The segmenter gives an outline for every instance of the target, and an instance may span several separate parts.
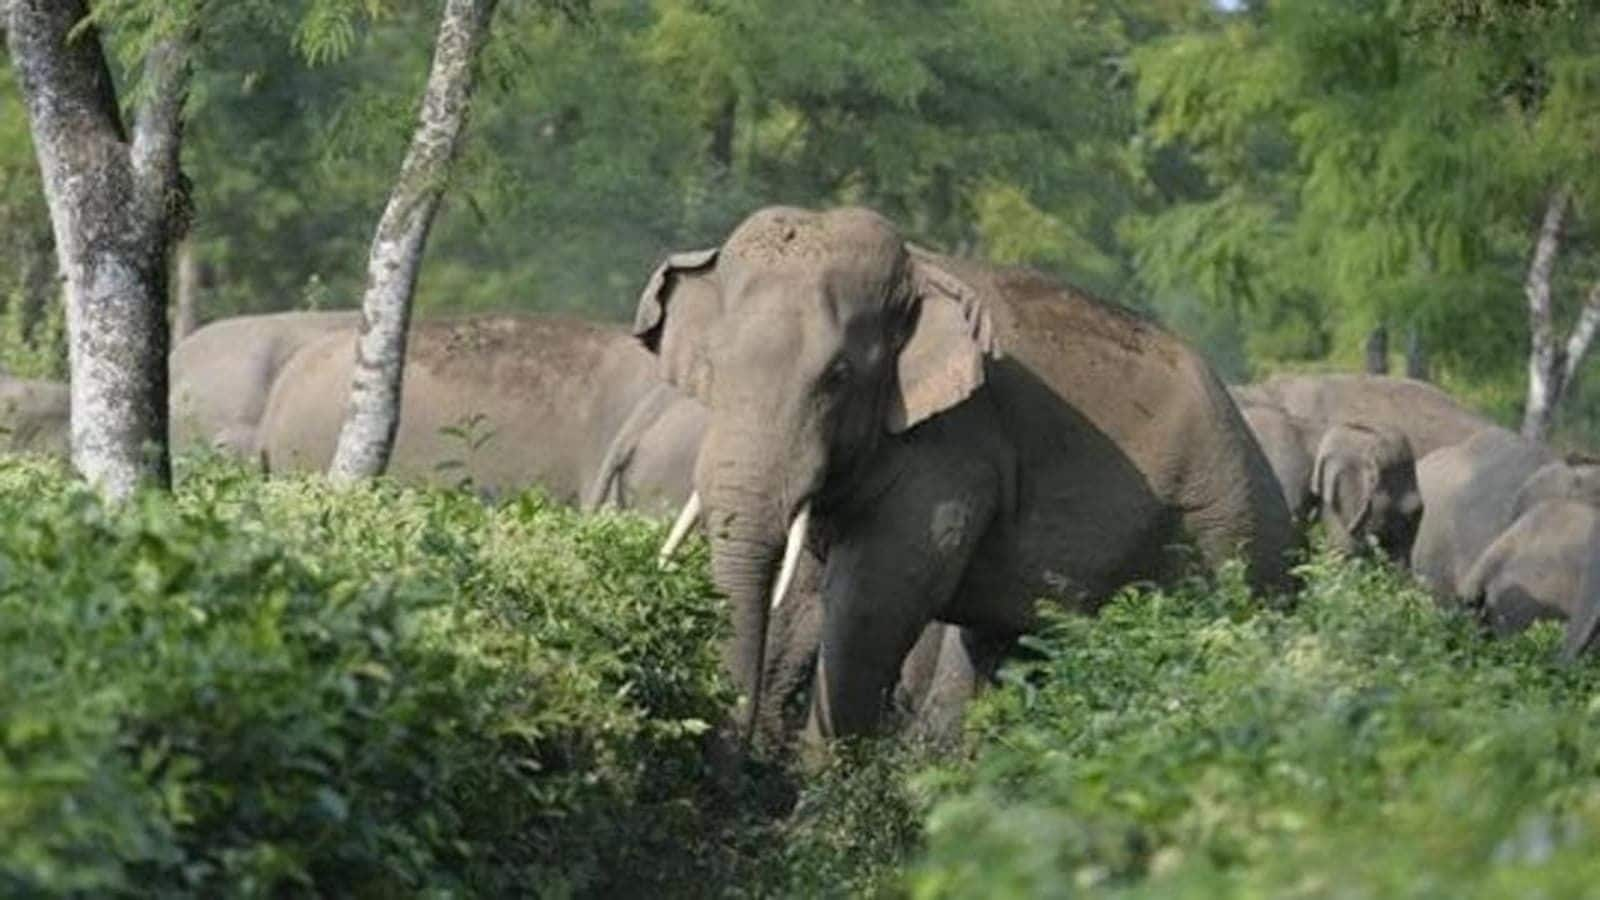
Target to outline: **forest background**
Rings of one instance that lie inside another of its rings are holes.
[[[1600,387],[1579,377],[1600,317],[1600,166],[1600,58],[1593,5],[1573,0],[1352,0],[1212,6],[1200,0],[589,0],[506,1],[493,27],[464,154],[431,239],[416,302],[419,315],[516,309],[626,320],[645,276],[666,251],[712,245],[761,204],[876,206],[921,242],[952,252],[1035,266],[1160,319],[1198,345],[1229,381],[1285,370],[1345,370],[1409,364],[1510,425],[1523,421],[1532,346],[1567,391],[1553,428],[1560,444],[1600,445]],[[184,150],[195,218],[175,261],[185,313],[203,321],[255,311],[356,306],[370,237],[404,150],[432,48],[437,4],[368,0],[251,0],[212,10],[197,58]],[[0,364],[15,373],[65,375],[53,246],[24,107],[7,66],[0,70],[0,294],[7,314]],[[135,62],[158,21],[108,34],[118,60]],[[161,4],[113,2],[103,9],[159,10]],[[1392,349],[1367,360],[1378,330]]]

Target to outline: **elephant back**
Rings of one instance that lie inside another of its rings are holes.
[[[940,260],[941,264],[983,294],[999,357],[988,365],[990,382],[1002,388],[990,393],[1020,440],[1024,471],[1057,473],[1041,476],[1030,489],[1038,504],[1059,507],[1100,502],[1117,493],[1127,522],[1180,520],[1183,531],[1204,531],[1217,548],[1249,546],[1254,571],[1265,574],[1262,583],[1284,584],[1282,556],[1297,540],[1286,500],[1266,458],[1220,379],[1198,353],[1151,318],[1026,268],[993,266],[968,260]],[[1083,470],[1101,472],[1108,485],[1101,496],[1082,477]],[[1127,488],[1113,493],[1110,484]]]
[[[1234,388],[1235,393],[1275,403],[1295,416],[1324,427],[1339,421],[1386,427],[1405,435],[1418,458],[1443,447],[1465,441],[1483,429],[1494,427],[1494,423],[1464,407],[1436,386],[1414,379],[1390,376],[1346,373],[1273,376],[1258,384]]]
[[[1470,569],[1482,553],[1511,522],[1520,489],[1536,471],[1558,458],[1552,449],[1499,427],[1490,427],[1459,443],[1433,451],[1417,463],[1417,482],[1423,498],[1423,514],[1412,556],[1412,567],[1425,582],[1443,596],[1458,596]]]
[[[496,494],[538,485],[559,501],[576,503],[604,453],[606,441],[638,398],[655,383],[652,360],[620,327],[574,319],[515,315],[453,317],[419,322],[410,331],[399,428],[388,471],[401,478],[449,484],[468,476],[480,491]],[[289,362],[273,391],[261,429],[270,466],[275,469],[319,470],[328,466],[344,415],[357,335],[349,328],[310,345]]]

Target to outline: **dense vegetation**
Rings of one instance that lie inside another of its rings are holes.
[[[387,482],[338,493],[309,479],[264,481],[225,465],[189,462],[178,490],[108,510],[53,463],[10,461],[0,471],[0,891],[9,895],[543,895],[773,895],[1046,896],[1104,893],[1177,895],[1570,896],[1586,893],[1600,874],[1592,849],[1600,817],[1600,674],[1550,665],[1558,629],[1542,626],[1515,640],[1490,644],[1383,567],[1318,556],[1302,570],[1309,586],[1292,608],[1265,607],[1248,596],[1235,572],[1163,593],[1129,590],[1095,619],[1058,617],[969,717],[966,748],[945,757],[884,741],[841,748],[837,761],[809,773],[780,760],[751,763],[735,797],[705,762],[709,729],[727,700],[714,649],[724,624],[698,549],[673,573],[653,567],[660,527],[625,517],[583,518],[527,495],[490,507],[463,493],[403,489]]]

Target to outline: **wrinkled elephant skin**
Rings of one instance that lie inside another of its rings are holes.
[[[1494,423],[1459,404],[1442,390],[1426,382],[1400,377],[1360,374],[1279,375],[1254,384],[1232,387],[1230,392],[1241,405],[1273,405],[1308,425],[1308,446],[1315,447],[1326,427],[1340,422],[1392,429],[1405,436],[1418,459],[1440,448],[1462,442],[1483,429],[1495,427]]]
[[[1189,544],[1207,566],[1242,554],[1257,585],[1278,588],[1288,584],[1285,555],[1296,541],[1287,507],[1266,460],[1219,380],[1195,352],[1151,322],[1029,272],[946,258],[908,245],[892,224],[867,209],[818,212],[778,207],[753,213],[716,249],[676,254],[656,270],[641,296],[634,332],[657,358],[664,378],[710,411],[694,478],[712,548],[713,578],[733,604],[735,633],[725,658],[744,699],[737,720],[747,736],[759,717],[769,617],[780,566],[802,539],[822,546],[822,626],[808,730],[814,738],[875,730],[906,655],[931,621],[955,623],[973,632],[972,647],[1001,646],[1035,625],[1033,600],[1046,596],[1088,610],[1131,579],[1171,577],[1197,562],[1174,546]]]
[[[1485,429],[1464,442],[1436,450],[1418,460],[1416,472],[1424,507],[1411,555],[1412,573],[1443,602],[1452,602],[1461,595],[1468,573],[1484,551],[1513,520],[1520,491],[1535,473],[1558,458],[1552,449],[1502,428]]]
[[[661,384],[654,374],[654,362],[621,328],[556,317],[496,315],[433,320],[414,323],[409,339],[400,422],[388,473],[403,479],[451,486],[467,478],[478,491],[494,496],[538,485],[555,500],[575,505],[594,485],[598,467],[617,433],[641,401]],[[356,341],[354,329],[333,333],[304,348],[285,367],[271,395],[261,429],[264,452],[271,470],[322,471],[328,466],[345,412]],[[651,463],[649,473],[623,467],[632,495],[650,501],[646,511],[664,515],[688,497],[696,433],[673,432],[677,445],[624,448],[622,453]],[[693,412],[680,410],[650,433],[659,433]]]
[[[1600,619],[1600,507],[1577,499],[1546,499],[1529,506],[1484,552],[1462,586],[1463,601],[1476,610],[1496,635],[1515,634],[1541,618],[1567,621],[1567,633],[1560,656],[1569,663],[1593,645]]]
[[[1404,435],[1389,427],[1336,423],[1324,432],[1316,453],[1312,485],[1328,538],[1335,547],[1346,553],[1358,552],[1371,539],[1388,558],[1407,565],[1423,509],[1411,445]]]
[[[1292,516],[1297,520],[1306,516],[1313,506],[1311,477],[1314,466],[1317,436],[1310,423],[1295,417],[1278,405],[1240,401],[1240,409],[1244,419],[1261,448],[1281,489]]]
[[[232,317],[209,323],[180,341],[170,355],[169,417],[171,442],[177,451],[204,445],[252,461],[259,448],[257,432],[276,378],[289,359],[303,346],[336,330],[350,328],[360,320],[358,311],[296,311]]]

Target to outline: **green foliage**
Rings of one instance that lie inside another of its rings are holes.
[[[184,459],[179,491],[107,509],[56,464],[13,459],[0,471],[0,831],[0,892],[23,895],[497,895],[666,896],[1059,896],[1113,892],[1165,896],[1324,894],[1511,897],[1584,893],[1598,874],[1589,848],[1600,823],[1600,673],[1552,664],[1560,630],[1545,624],[1512,641],[1490,642],[1383,566],[1319,555],[1300,570],[1307,586],[1292,608],[1264,608],[1246,589],[1241,567],[1167,591],[1128,589],[1095,618],[1054,614],[968,717],[966,748],[951,756],[885,739],[840,745],[798,772],[753,759],[732,795],[709,778],[705,741],[729,702],[715,651],[727,625],[707,583],[704,544],[692,543],[687,565],[663,574],[653,563],[662,528],[622,516],[582,517],[530,495],[488,506],[462,493],[402,489],[388,482],[340,492],[303,478],[263,481],[229,465]]]
[[[65,329],[65,305],[52,295],[41,310],[34,310],[21,292],[14,292],[0,311],[0,371],[14,377],[66,381],[68,357]]]
[[[507,895],[538,885],[543,896],[689,882],[704,843],[702,736],[726,704],[713,648],[723,623],[700,564],[662,575],[652,565],[659,529],[627,518],[580,519],[531,495],[491,508],[465,495],[406,491],[387,484],[340,494],[307,480],[263,483],[228,467],[192,467],[176,497],[152,495],[108,511],[51,464],[9,461],[0,471],[0,743],[0,891],[7,894],[334,895]]]
[[[1039,659],[1010,668],[1004,689],[988,695],[969,719],[976,760],[935,770],[922,786],[938,798],[928,820],[928,851],[907,882],[912,896],[1044,897],[1118,893],[1145,896],[1270,896],[1305,895],[1497,897],[1586,894],[1599,874],[1590,848],[1600,821],[1600,675],[1591,667],[1561,670],[1551,662],[1561,634],[1548,624],[1503,644],[1486,642],[1464,618],[1444,615],[1398,572],[1323,556],[1301,570],[1308,586],[1292,612],[1254,607],[1236,570],[1216,589],[1195,586],[1162,594],[1129,590],[1095,619],[1057,616],[1031,645]]]
[[[1144,284],[1159,292],[1195,290],[1223,315],[1243,321],[1254,360],[1268,368],[1324,356],[1347,368],[1359,366],[1364,335],[1379,321],[1422,334],[1435,370],[1477,392],[1500,394],[1523,383],[1528,330],[1520,288],[1537,221],[1552,190],[1566,185],[1579,200],[1557,270],[1558,324],[1565,328],[1600,266],[1592,223],[1600,206],[1600,184],[1588,162],[1600,127],[1600,86],[1593,51],[1600,36],[1585,3],[1336,2],[1266,2],[1208,28],[1188,28],[1136,48],[1137,94],[1148,151],[1182,152],[1205,176],[1164,207],[1125,222]]]

